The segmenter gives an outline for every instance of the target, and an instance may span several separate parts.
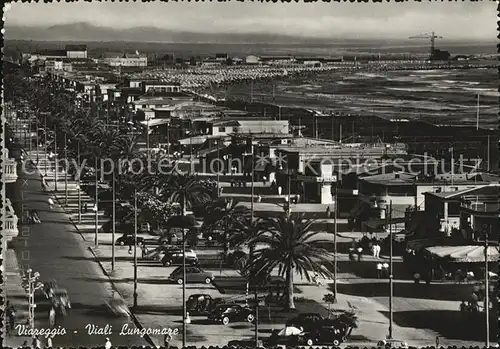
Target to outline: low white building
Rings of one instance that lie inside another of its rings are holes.
[[[87,58],[87,46],[85,45],[67,45],[66,48],[66,54],[67,58]]]
[[[252,65],[261,63],[260,62],[260,58],[254,55],[250,55],[245,57],[245,64]]]
[[[117,57],[105,58],[104,60],[105,64],[107,64],[112,67],[147,67],[147,58],[146,56],[125,54],[125,55],[121,57]]]

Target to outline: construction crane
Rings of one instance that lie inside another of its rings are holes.
[[[435,39],[442,39],[443,37],[435,35],[435,32],[430,33],[432,34],[425,33],[427,34],[423,34],[416,36],[409,37],[409,39],[430,39],[431,46],[430,47],[430,53],[432,58],[434,56],[435,46]]]

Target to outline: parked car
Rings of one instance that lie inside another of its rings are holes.
[[[134,236],[135,235],[127,234],[123,234],[122,236],[117,239],[115,243],[122,246],[125,245],[130,246],[134,246],[135,241]],[[137,237],[137,243],[139,246],[143,244],[144,244],[144,238],[142,237]]]
[[[182,265],[184,264],[184,260],[182,251],[178,252],[168,252],[162,257],[161,261],[164,266],[178,265]],[[190,253],[186,252],[185,260],[185,264],[188,265],[198,265],[198,260],[197,256]]]
[[[211,313],[219,305],[224,304],[224,299],[219,297],[217,298],[213,298],[207,294],[194,294],[189,296],[188,300],[186,302],[186,309],[190,314],[195,315],[200,314],[207,315]]]
[[[216,307],[213,312],[208,315],[208,319],[212,321],[221,323],[225,325],[229,324],[231,322],[243,322],[241,321],[253,322],[255,318],[254,314],[254,310],[248,307],[245,307],[238,304],[223,304]]]
[[[393,339],[384,339],[386,340],[382,340],[377,343],[377,348],[381,349],[385,349],[396,348],[404,349],[408,348],[408,344],[405,342],[401,340]]]
[[[316,329],[321,327],[329,319],[326,319],[318,313],[302,313],[296,317],[287,321],[286,325],[295,327],[301,328],[306,332],[310,332]]]
[[[197,283],[203,282],[209,285],[213,281],[215,277],[212,273],[203,271],[201,268],[194,266],[186,266],[186,282],[190,282]],[[176,282],[181,285],[183,282],[183,270],[182,265],[173,271],[168,278],[168,280]]]
[[[316,345],[329,345],[338,346],[347,339],[347,329],[344,327],[341,328],[333,326],[324,326],[303,335],[305,338],[304,343],[309,346]]]

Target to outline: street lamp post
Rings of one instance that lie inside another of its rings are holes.
[[[334,263],[334,281],[333,285],[334,303],[337,303],[337,249],[337,216],[338,206],[337,183],[335,187],[334,210]]]
[[[65,174],[65,206],[69,205],[68,204],[68,183],[67,178],[68,166],[67,147],[67,135],[65,132],[64,137],[64,143],[65,161],[65,170],[64,168]]]
[[[82,172],[81,168],[80,153],[80,141],[79,139],[77,143],[77,147],[78,167],[79,165],[77,177],[78,177],[77,183],[78,197],[78,222],[81,223],[81,198],[80,187],[81,181],[80,176]]]
[[[97,248],[98,244],[98,172],[97,161],[97,157],[96,155],[95,162],[95,204],[93,210],[94,208],[95,214],[95,245]]]
[[[389,277],[390,296],[389,299],[390,322],[389,329],[389,339],[393,339],[393,245],[392,226],[391,222],[392,218],[392,201],[390,201],[389,212],[389,244],[390,248]]]
[[[29,149],[31,155],[32,149],[32,135],[31,137],[32,131],[32,116],[30,113],[29,121],[29,125],[28,129],[29,133]]]
[[[44,150],[45,156],[44,154],[45,162],[44,160],[45,168],[45,176],[47,176],[47,139],[47,116],[45,113],[44,124],[44,133],[45,143]]]
[[[492,228],[490,224],[489,231],[489,235],[487,231],[486,234],[484,244],[485,250],[484,248],[485,260],[485,295],[484,306],[485,312],[486,334],[486,348],[489,348],[490,342],[489,338],[490,336],[489,312],[489,279],[488,256],[488,240],[491,233]]]
[[[34,295],[37,290],[43,287],[43,283],[38,281],[40,275],[37,271],[33,273],[32,268],[27,270],[28,275],[27,277],[28,287],[28,291],[29,311],[28,315],[29,319],[29,324],[30,328],[34,331],[35,327],[35,309],[36,307]],[[33,337],[35,336],[33,333]]]
[[[57,138],[57,124],[54,124],[54,136],[55,162],[55,168],[54,175],[55,173],[54,189],[57,194],[58,189],[58,185],[57,187],[58,181],[58,157]]]
[[[134,279],[133,300],[133,308],[136,309],[137,307],[137,227],[137,210],[138,212],[137,205],[137,190],[135,190],[134,201]]]
[[[38,122],[38,118],[36,121],[36,162],[38,167],[39,161],[39,135],[38,131],[39,129]]]
[[[390,255],[389,268],[389,326],[387,339],[393,339],[393,246],[392,223],[392,199],[389,204],[389,208],[385,207],[380,207],[381,211],[385,213],[385,217],[386,223],[389,227],[389,251]],[[377,208],[378,206],[375,200],[372,207]]]
[[[220,139],[217,141],[217,165],[218,163],[217,170],[217,198],[219,198],[220,194],[220,166],[221,162],[220,157],[220,140],[222,138],[218,138]]]
[[[111,266],[113,272],[115,269],[115,239],[116,219],[116,208],[115,187],[115,173],[113,168],[112,189],[112,201],[113,199],[112,206],[112,255]]]

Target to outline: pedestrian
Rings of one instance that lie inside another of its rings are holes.
[[[105,349],[111,349],[112,347],[112,345],[109,338],[106,338]]]
[[[84,213],[87,213],[88,211],[88,205],[85,201],[84,206]]]
[[[326,218],[330,218],[331,214],[331,210],[329,205],[326,210]]]
[[[48,200],[48,204],[50,209],[52,209],[54,205],[54,203],[53,199],[49,197]]]
[[[436,349],[438,349],[440,344],[440,341],[439,336],[436,336],[435,342],[436,344]]]
[[[357,248],[358,261],[361,261],[362,253],[363,253],[363,249],[359,244]]]
[[[319,279],[319,275],[316,271],[313,276],[312,280],[318,287],[321,286],[321,283]]]
[[[35,347],[39,349],[43,348],[42,347],[41,341],[40,340],[37,334],[35,337]]]
[[[257,197],[257,201],[259,204],[262,200],[262,198],[259,194]]]
[[[282,191],[282,187],[280,186],[278,186],[277,190],[278,188],[278,195],[280,195],[281,197]]]
[[[55,325],[55,321],[56,313],[54,307],[52,307],[49,312],[49,324],[52,329]]]
[[[47,348],[51,349],[53,346],[52,342],[52,338],[50,337],[48,337],[47,342]]]
[[[377,263],[376,267],[377,271],[377,278],[381,278],[382,276],[382,263]]]
[[[376,258],[380,258],[380,255],[381,247],[378,243],[378,242],[374,245],[375,251],[375,256]]]
[[[385,276],[388,277],[389,275],[389,265],[386,261],[384,264],[383,262],[383,271]]]
[[[413,279],[415,284],[419,284],[420,283],[420,279],[421,277],[419,273],[417,272],[416,271],[413,275]]]
[[[263,179],[263,185],[265,185],[267,180],[267,177],[265,176],[264,175],[262,181]]]
[[[190,324],[191,322],[191,321],[190,317],[189,312],[186,312],[185,322],[186,324]]]
[[[172,336],[168,333],[166,333],[164,337],[164,347],[168,349],[169,347],[169,343],[172,338]]]

